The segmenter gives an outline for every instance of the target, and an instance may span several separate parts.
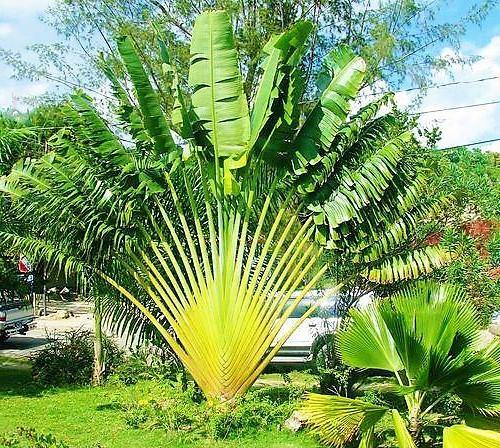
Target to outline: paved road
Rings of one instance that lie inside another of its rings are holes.
[[[32,353],[43,348],[48,341],[48,335],[54,335],[68,330],[77,329],[85,329],[92,330],[93,322],[91,311],[91,304],[84,302],[76,302],[60,303],[57,303],[57,309],[67,311],[73,315],[65,319],[57,318],[54,307],[49,308],[50,315],[36,319],[36,328],[30,331],[25,335],[17,335],[13,336],[4,342],[0,342],[0,356],[27,357]]]
[[[43,348],[48,341],[45,337],[36,336],[36,337],[31,336],[32,332],[31,332],[26,335],[17,335],[13,336],[4,342],[0,342],[0,356],[19,357],[25,357],[39,349]]]

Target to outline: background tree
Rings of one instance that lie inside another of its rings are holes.
[[[50,257],[39,257],[32,250],[32,245],[46,233],[53,233],[62,238],[58,232],[64,227],[64,220],[57,222],[57,214],[46,220],[41,218],[37,223],[40,227],[36,227],[32,214],[33,209],[29,205],[21,210],[13,206],[12,200],[16,195],[9,197],[2,195],[0,199],[0,233],[5,236],[14,234],[26,236],[26,247],[13,248],[7,237],[1,239],[0,250],[4,252],[0,260],[0,274],[2,293],[18,295],[28,292],[27,284],[17,275],[17,258],[21,254],[29,255],[35,274],[35,291],[39,292],[43,291],[43,284],[46,280],[45,275],[48,270],[55,282],[63,282],[76,288],[84,297],[91,296],[94,306],[95,351],[94,381],[99,384],[105,369],[105,354],[103,348],[102,319],[105,312],[114,315],[113,324],[118,329],[126,318],[128,322],[136,321],[134,328],[140,328],[141,319],[128,307],[123,307],[121,302],[107,290],[100,285],[90,273],[77,269],[62,269],[62,265],[46,264]],[[4,117],[0,122],[0,174],[15,173],[35,159],[44,157],[49,150],[53,150],[56,141],[61,133],[71,134],[73,143],[87,144],[70,121],[66,111],[68,105],[60,104],[39,106],[27,114],[19,114],[14,117]],[[0,192],[7,186],[0,180]],[[102,245],[101,241],[96,240],[96,245]],[[108,306],[102,305],[105,300]]]
[[[189,61],[188,45],[195,17],[204,10],[222,8],[228,11],[232,20],[247,96],[252,99],[257,84],[261,50],[272,34],[280,33],[299,20],[310,20],[315,27],[310,39],[310,47],[303,63],[308,84],[305,94],[310,97],[315,95],[314,75],[320,68],[320,62],[331,48],[345,43],[366,60],[368,70],[363,85],[371,85],[381,78],[393,87],[404,81],[420,87],[432,84],[432,72],[466,61],[453,57],[436,55],[436,45],[447,46],[458,49],[461,38],[468,29],[479,24],[497,4],[497,0],[482,0],[472,3],[465,16],[449,23],[437,21],[436,15],[448,6],[445,1],[399,0],[376,2],[361,0],[308,0],[301,2],[286,0],[252,0],[248,1],[224,0],[88,0],[74,1],[58,0],[44,16],[44,20],[61,35],[61,41],[51,45],[35,44],[29,47],[40,59],[33,65],[7,49],[2,49],[1,58],[16,69],[16,76],[34,78],[44,77],[72,87],[84,85],[105,100],[102,90],[103,77],[96,64],[100,52],[120,63],[112,43],[116,35],[125,34],[132,35],[144,62],[158,68],[161,62],[149,37],[159,28],[168,30],[167,39],[172,57],[186,74]]]
[[[432,234],[428,236],[428,241],[439,242],[455,253],[455,257],[448,267],[438,270],[434,275],[439,280],[462,285],[468,296],[476,305],[484,324],[490,323],[492,313],[500,308],[500,279],[499,270],[500,248],[500,189],[498,180],[500,176],[499,159],[497,154],[461,147],[444,151],[436,150],[430,151],[427,161],[433,175],[430,187],[434,195],[446,194],[451,199],[447,207],[441,210],[433,226]]]
[[[40,153],[40,148],[36,144],[35,134],[31,129],[14,118],[6,115],[0,115],[0,176],[7,174],[14,164],[17,159],[21,157],[32,156]],[[14,254],[9,251],[9,247],[2,241],[0,244],[0,296],[3,300],[8,296],[21,296],[29,292],[25,281],[20,279],[17,270],[17,258],[20,254]],[[3,230],[11,229],[15,227],[19,228],[21,224],[11,209],[9,198],[0,196],[0,229]]]

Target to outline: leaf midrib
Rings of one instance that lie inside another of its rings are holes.
[[[213,126],[213,139],[214,153],[216,160],[218,157],[218,148],[217,125],[216,115],[215,98],[215,84],[214,65],[213,54],[214,56],[213,47],[212,17],[212,15],[208,15],[209,35],[209,52],[210,74],[211,80],[210,84],[211,96],[211,110]]]

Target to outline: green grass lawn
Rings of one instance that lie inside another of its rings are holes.
[[[14,432],[19,427],[32,428],[41,433],[51,433],[57,438],[76,448],[123,448],[170,447],[191,448],[196,447],[231,448],[241,447],[270,448],[318,448],[318,444],[306,434],[297,434],[272,428],[244,438],[225,441],[214,441],[210,440],[187,442],[174,435],[169,435],[163,430],[132,429],[126,426],[121,410],[112,405],[116,402],[117,394],[126,394],[128,388],[110,385],[98,388],[60,388],[42,391],[37,390],[31,383],[29,364],[0,357],[0,435],[6,435]],[[279,382],[278,376],[271,376],[268,380],[273,383]],[[264,377],[263,384],[267,382]]]

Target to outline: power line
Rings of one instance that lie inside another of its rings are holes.
[[[496,79],[500,79],[500,75],[488,77],[473,80],[465,81],[455,81],[441,84],[419,87],[412,87],[410,88],[391,91],[380,91],[371,93],[367,93],[362,95],[363,97],[379,95],[389,93],[395,93],[408,92],[417,90],[432,89],[445,87],[455,85],[469,84],[487,81]]]
[[[442,151],[453,149],[461,147],[465,147],[476,146],[493,142],[500,141],[500,138],[495,138],[487,140],[486,140],[465,144],[461,144],[444,148],[437,148]]]
[[[409,115],[421,115],[425,114],[441,112],[454,110],[472,108],[485,106],[492,105],[500,103],[500,100],[495,100],[495,101],[466,105],[446,108],[414,112],[410,112]]]

